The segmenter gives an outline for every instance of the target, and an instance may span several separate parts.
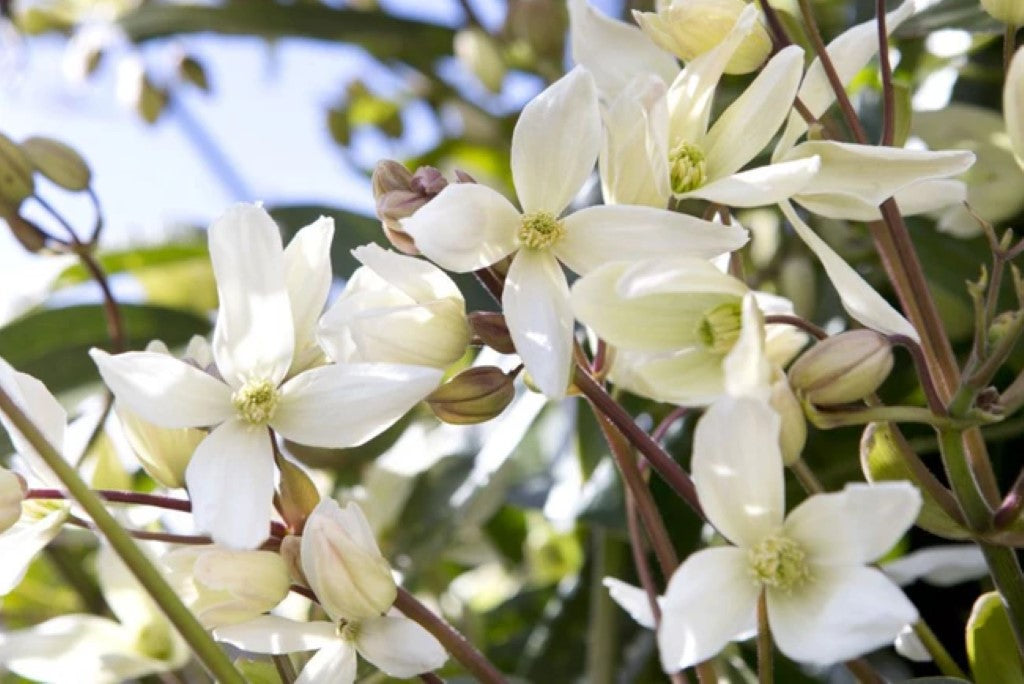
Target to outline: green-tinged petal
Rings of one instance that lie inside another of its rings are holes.
[[[968,198],[967,187],[963,181],[947,179],[930,179],[914,183],[897,191],[893,198],[902,216],[910,216],[949,208],[953,211],[961,210],[948,217],[944,214],[938,230],[945,230],[949,220],[956,221],[961,214],[973,225],[973,232],[981,231],[975,220],[963,209],[963,204]],[[851,194],[835,193],[806,194],[801,193],[791,198],[811,212],[825,217],[859,221],[877,221],[882,219],[881,211],[877,205]],[[969,229],[961,228],[963,232]]]
[[[319,649],[339,641],[333,623],[323,621],[309,622],[299,622],[272,615],[264,615],[243,623],[218,628],[212,633],[215,639],[232,645],[249,652],[278,655]]]
[[[748,293],[743,297],[740,335],[732,349],[722,361],[725,391],[732,396],[749,396],[767,401],[769,396],[773,368],[765,354],[765,335],[763,317],[753,293]]]
[[[1024,166],[1024,49],[1018,49],[1012,60],[1006,75],[1003,94],[1003,112],[1006,123],[1006,127],[1015,157],[1020,165]]]
[[[791,197],[808,185],[820,168],[820,160],[815,157],[773,164],[755,168],[718,179],[687,193],[677,196],[681,199],[700,198],[726,206],[737,207],[759,207],[777,203]]]
[[[666,88],[662,80],[651,74],[641,74],[632,80],[621,94],[613,100],[604,112],[604,138],[598,162],[605,204],[626,204],[665,208],[671,196],[668,166],[668,112],[665,98]]]

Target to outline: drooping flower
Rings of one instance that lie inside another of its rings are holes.
[[[452,184],[401,225],[414,239],[421,252],[446,269],[463,272],[484,268],[515,252],[505,283],[502,308],[517,351],[535,382],[548,397],[564,397],[570,373],[573,319],[569,306],[568,286],[559,262],[581,275],[610,260],[651,257],[667,253],[711,257],[739,247],[747,240],[744,230],[715,224],[686,215],[639,206],[593,206],[563,217],[562,213],[591,173],[600,148],[601,126],[594,81],[587,71],[578,67],[546,89],[523,109],[512,138],[512,172],[522,211],[492,189],[476,184]]]
[[[327,364],[289,375],[305,364],[295,357],[313,337],[322,305],[320,269],[313,264],[322,259],[327,247],[320,228],[308,238],[301,233],[284,251],[276,224],[261,207],[237,204],[210,227],[210,252],[217,281],[220,307],[212,341],[218,377],[173,357],[153,352],[130,352],[113,356],[95,348],[91,353],[104,380],[119,401],[148,422],[170,428],[213,427],[211,433],[199,444],[185,472],[196,524],[211,534],[215,542],[234,548],[255,548],[268,534],[274,479],[272,432],[301,444],[324,447],[352,446],[366,441],[394,422],[438,385],[442,374],[437,369],[397,364]]]

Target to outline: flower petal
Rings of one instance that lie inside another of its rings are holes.
[[[569,0],[568,5],[573,61],[587,68],[593,75],[599,89],[605,97],[615,97],[637,73],[653,73],[666,83],[670,82],[680,70],[673,56],[657,47],[636,26],[607,17],[596,10],[585,0]]]
[[[665,83],[652,74],[640,74],[630,82],[626,89],[612,101],[604,113],[604,135],[598,161],[604,201],[608,204],[622,204],[648,206],[662,209],[666,207],[671,196],[668,166],[668,115]]]
[[[901,591],[883,574],[874,568],[842,566],[814,566],[810,583],[788,592],[768,589],[767,608],[770,627],[776,644],[782,653],[797,661],[825,665],[857,657],[892,642],[906,624],[917,622],[918,612]]]
[[[886,553],[913,524],[921,507],[921,495],[915,487],[907,482],[885,482],[874,484],[849,484],[840,492],[816,495],[807,499],[790,513],[785,523],[786,534],[802,544],[811,561],[819,564],[842,565],[870,563]]]
[[[760,588],[749,576],[746,551],[736,548],[722,547],[703,550],[689,556],[670,578],[662,604],[662,622],[657,635],[661,663],[665,672],[673,673],[708,659],[723,649],[730,641],[747,632],[754,622],[757,599]]]
[[[771,392],[770,388],[773,369],[765,353],[765,335],[763,317],[753,293],[748,293],[743,297],[740,334],[733,347],[722,361],[725,390],[732,396],[747,396],[767,400]]]
[[[739,546],[751,547],[778,530],[783,521],[784,501],[784,487],[782,457],[779,446],[780,418],[767,402],[745,397],[739,398],[723,397],[711,405],[698,422],[694,433],[692,464],[692,475],[699,499],[709,522],[728,539]]]
[[[464,301],[463,295],[452,279],[442,271],[425,260],[400,254],[383,248],[376,244],[372,243],[352,249],[353,256],[388,284],[400,290],[407,295],[415,302],[422,303],[438,299],[451,299]]]
[[[803,49],[791,44],[777,53],[762,69],[758,76],[734,102],[721,114],[708,132],[702,147],[707,160],[707,174],[710,179],[724,178],[735,173],[761,152],[773,138],[790,110],[803,72]]]
[[[201,427],[218,424],[233,415],[235,411],[231,402],[231,390],[227,385],[193,366],[167,355],[153,352],[130,352],[112,356],[99,349],[91,349],[90,355],[96,364],[105,383],[118,400],[134,413],[153,424],[169,428]]]
[[[214,638],[248,652],[278,655],[319,649],[339,643],[334,624],[324,621],[300,622],[273,615],[263,615],[242,623],[216,628],[213,632]]]
[[[511,167],[515,186],[524,214],[545,211],[559,216],[586,181],[595,165],[601,144],[602,127],[594,79],[583,67],[576,67],[543,91],[523,108],[513,133],[511,145]]]
[[[258,205],[238,204],[228,210],[209,228],[209,249],[218,289],[219,311],[213,337],[213,351],[222,377],[233,387],[240,387],[250,377],[257,376],[277,384],[284,378],[291,364],[294,350],[294,328],[285,274],[285,265],[279,229],[267,212]]]
[[[962,205],[968,198],[967,186],[963,181],[947,179],[930,179],[914,183],[897,191],[893,197],[902,216],[908,216],[940,210],[955,205]],[[883,219],[879,206],[853,195],[837,193],[805,194],[801,193],[793,198],[809,211],[825,217],[859,221],[877,221]],[[944,214],[938,227],[940,231],[944,229],[944,221],[957,221],[961,210],[972,224],[975,220],[969,216],[962,206],[958,206],[951,212],[947,212],[951,219]]]
[[[648,360],[638,359],[633,360],[635,377],[633,391],[659,401],[685,406],[696,407],[709,405],[725,393],[723,357],[701,348],[694,347],[673,354],[659,355]]]
[[[602,582],[609,592],[609,596],[639,624],[644,627],[652,630],[656,628],[656,623],[650,600],[646,592],[640,588],[621,581],[612,577],[605,577]]]
[[[334,233],[334,222],[332,218],[322,217],[297,232],[284,251],[285,279],[294,327],[296,355],[315,342],[315,332],[317,320],[324,309],[332,279],[330,251]]]
[[[351,684],[355,681],[357,670],[357,664],[356,651],[350,643],[336,639],[334,643],[324,647],[306,664],[295,684]]]
[[[966,581],[978,579],[985,576],[988,571],[986,562],[980,548],[973,544],[950,544],[923,549],[884,564],[881,569],[897,584],[904,586],[919,579],[929,584],[942,587],[955,585]]]
[[[1006,75],[1003,93],[1003,112],[1006,124],[1006,128],[1014,155],[1020,165],[1024,166],[1024,50],[1018,49],[1013,57]]]
[[[587,207],[564,218],[565,236],[554,247],[557,255],[574,273],[585,274],[610,261],[628,261],[663,257],[667,254],[710,258],[742,247],[749,239],[748,231],[738,226],[727,226],[680,213],[643,206],[611,205]]]
[[[32,681],[55,682],[72,680],[84,682],[105,682],[122,681],[122,677],[112,670],[118,665],[130,670],[124,680],[155,671],[150,668],[141,673],[133,667],[134,651],[130,633],[115,621],[95,616],[78,614],[60,616],[27,629],[6,634],[0,639],[0,660],[6,668]]]
[[[784,201],[779,205],[786,218],[803,241],[818,258],[839,295],[844,308],[854,319],[866,326],[884,334],[893,335],[903,335],[919,342],[920,338],[913,326],[882,297],[848,264],[798,216],[790,203]]]
[[[403,616],[388,615],[360,620],[356,647],[362,656],[391,677],[407,678],[439,668],[447,661],[447,653],[441,644],[419,624]]]
[[[758,207],[777,203],[792,196],[804,188],[820,169],[820,161],[812,157],[811,158],[772,164],[755,168],[718,179],[687,193],[677,196],[681,198],[699,198],[727,206],[736,207]]]
[[[274,471],[271,438],[266,427],[249,425],[233,418],[218,426],[197,448],[186,470],[186,481],[197,527],[209,533],[215,542],[236,549],[254,549],[268,537],[274,486]]]
[[[507,274],[503,296],[503,308],[507,324],[516,349],[532,379],[544,394],[552,398],[565,397],[569,380],[572,355],[573,316],[570,306],[570,297],[566,279],[555,257],[550,253],[524,249],[517,254]]]
[[[344,364],[323,366],[306,371],[287,381],[280,389],[280,402],[270,424],[283,437],[305,445],[329,448],[347,447],[361,444],[385,430],[437,387],[443,375],[442,371],[429,367],[381,363],[377,364]]]
[[[22,519],[0,536],[0,558],[5,559],[0,565],[0,597],[8,594],[21,582],[30,564],[38,552],[57,536],[68,517],[70,508],[65,504],[48,513],[40,519],[32,520],[23,515]]]
[[[476,183],[455,183],[448,186],[410,217],[401,220],[402,227],[414,240],[419,251],[445,269],[457,272],[468,272],[488,266],[502,259],[515,249],[516,233],[522,220],[520,214],[507,199],[491,188]]]
[[[61,453],[65,448],[65,432],[67,425],[67,413],[41,381],[27,374],[17,371],[0,357],[0,387],[35,425],[49,444]],[[6,430],[17,453],[27,458],[29,465],[43,480],[54,481],[51,472],[37,452],[6,415],[0,411],[0,422]]]

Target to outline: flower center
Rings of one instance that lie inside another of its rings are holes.
[[[673,192],[680,194],[694,190],[702,186],[706,181],[706,164],[704,152],[695,145],[684,141],[675,146],[669,153],[669,159],[670,181]]]
[[[273,416],[279,401],[279,395],[275,386],[267,380],[249,380],[232,395],[232,402],[242,420],[254,425],[265,425]]]
[[[336,627],[336,632],[339,638],[345,641],[353,642],[357,639],[359,632],[359,622],[345,619],[340,619]]]
[[[697,333],[698,337],[708,350],[720,354],[726,354],[732,348],[739,336],[741,329],[741,308],[738,302],[727,302],[717,306],[704,314],[698,324]]]
[[[521,246],[536,249],[544,249],[550,247],[561,239],[565,231],[564,226],[551,212],[539,211],[523,216],[517,235],[518,240]]]
[[[803,584],[810,579],[811,575],[804,550],[793,540],[781,535],[770,535],[748,551],[748,558],[752,577],[761,584],[787,592]]]

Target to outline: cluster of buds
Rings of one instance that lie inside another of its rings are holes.
[[[416,256],[420,254],[411,236],[403,230],[400,220],[411,216],[420,208],[447,187],[448,181],[438,169],[427,166],[418,168],[415,172],[411,172],[401,163],[391,160],[381,160],[372,175],[372,187],[376,205],[376,213],[382,224],[386,235],[394,247],[405,254]],[[455,171],[456,181],[462,183],[475,182],[472,177],[461,171]]]
[[[805,400],[814,405],[829,406],[845,404],[861,400],[876,391],[889,374],[893,366],[892,345],[886,337],[870,329],[859,329],[832,336],[816,344],[796,361],[789,370],[789,379],[792,386]]]

